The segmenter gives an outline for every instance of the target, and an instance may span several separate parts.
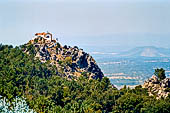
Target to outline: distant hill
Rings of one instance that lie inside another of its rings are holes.
[[[160,48],[159,48],[152,46],[146,46],[142,47],[137,47],[128,51],[122,52],[117,55],[117,56],[122,57],[170,57],[170,49]]]

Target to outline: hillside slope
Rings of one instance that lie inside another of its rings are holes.
[[[40,61],[39,57],[35,58],[37,51],[34,45],[30,43],[29,45],[21,45],[23,46],[13,48],[12,46],[4,45],[0,45],[0,112],[9,112],[8,109],[12,111],[19,111],[24,108],[18,107],[20,102],[21,101],[15,101],[17,97],[22,97],[26,102],[26,107],[31,109],[39,113],[111,113],[109,112],[118,113],[132,112],[139,113],[168,113],[170,110],[170,96],[168,96],[164,99],[161,98],[157,100],[154,96],[149,96],[148,91],[140,86],[138,86],[132,89],[125,87],[119,90],[113,87],[108,78],[104,77],[100,80],[90,79],[90,80],[85,76],[81,76],[76,79],[69,80],[59,76],[57,69],[59,68],[52,64],[51,60],[45,60],[45,62]],[[6,99],[11,103],[11,106],[4,104]],[[162,81],[160,86],[169,86],[169,82],[167,85],[164,83],[167,79],[166,78],[162,85]],[[60,63],[65,66],[65,63]]]

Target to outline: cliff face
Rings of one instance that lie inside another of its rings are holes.
[[[151,96],[155,95],[157,98],[158,99],[162,98],[160,97],[166,98],[170,93],[170,88],[169,90],[170,86],[170,78],[166,78],[160,81],[158,79],[156,76],[152,76],[150,79],[146,80],[142,86],[144,88],[148,89],[148,92],[150,96]]]
[[[104,76],[101,70],[98,66],[93,58],[87,53],[75,46],[74,47],[66,46],[66,45],[62,47],[59,43],[53,40],[54,41],[47,42],[44,38],[40,37],[38,37],[34,39],[29,41],[30,42],[26,44],[27,46],[31,45],[34,47],[35,53],[34,51],[35,57],[36,58],[38,58],[42,63],[48,62],[51,64],[56,66],[58,71],[58,75],[65,77],[69,79],[75,79],[80,76],[85,76],[89,78],[90,79],[102,79],[103,75]],[[24,51],[29,54],[29,51],[27,50]]]

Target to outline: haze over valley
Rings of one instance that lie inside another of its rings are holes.
[[[129,85],[127,86],[133,87],[139,84],[143,84],[143,82],[149,78],[154,74],[154,70],[157,68],[164,68],[166,71],[166,76],[169,77],[170,77],[170,64],[169,66],[170,60],[170,49],[164,48],[160,48],[152,46],[145,46],[141,47],[137,47],[126,51],[114,52],[110,52],[112,51],[107,49],[105,52],[104,48],[101,48],[101,52],[98,48],[98,51],[94,52],[90,52],[90,53],[96,60],[99,66],[102,70],[104,73],[104,75],[108,77],[111,81],[114,84],[118,87],[120,88],[124,86],[125,85]],[[94,46],[93,49],[94,51]]]

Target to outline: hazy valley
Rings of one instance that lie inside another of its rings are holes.
[[[93,46],[93,50],[89,48],[88,47],[84,48],[88,51],[90,51],[91,54],[96,60],[99,66],[102,70],[105,76],[107,76],[111,81],[111,82],[119,88],[124,86],[125,85],[132,87],[137,86],[135,85],[143,84],[145,80],[146,80],[152,76],[156,68],[164,68],[166,71],[166,76],[169,77],[170,77],[170,64],[169,66],[170,60],[170,49],[160,48],[159,48],[152,46],[146,46],[142,47],[136,47],[136,48],[124,51],[122,49],[120,53],[118,51],[114,52],[114,48],[109,50],[106,48],[106,50],[104,50],[105,48],[98,48],[97,52],[93,52],[91,51],[94,51],[94,47]],[[105,51],[107,52],[102,52]]]

